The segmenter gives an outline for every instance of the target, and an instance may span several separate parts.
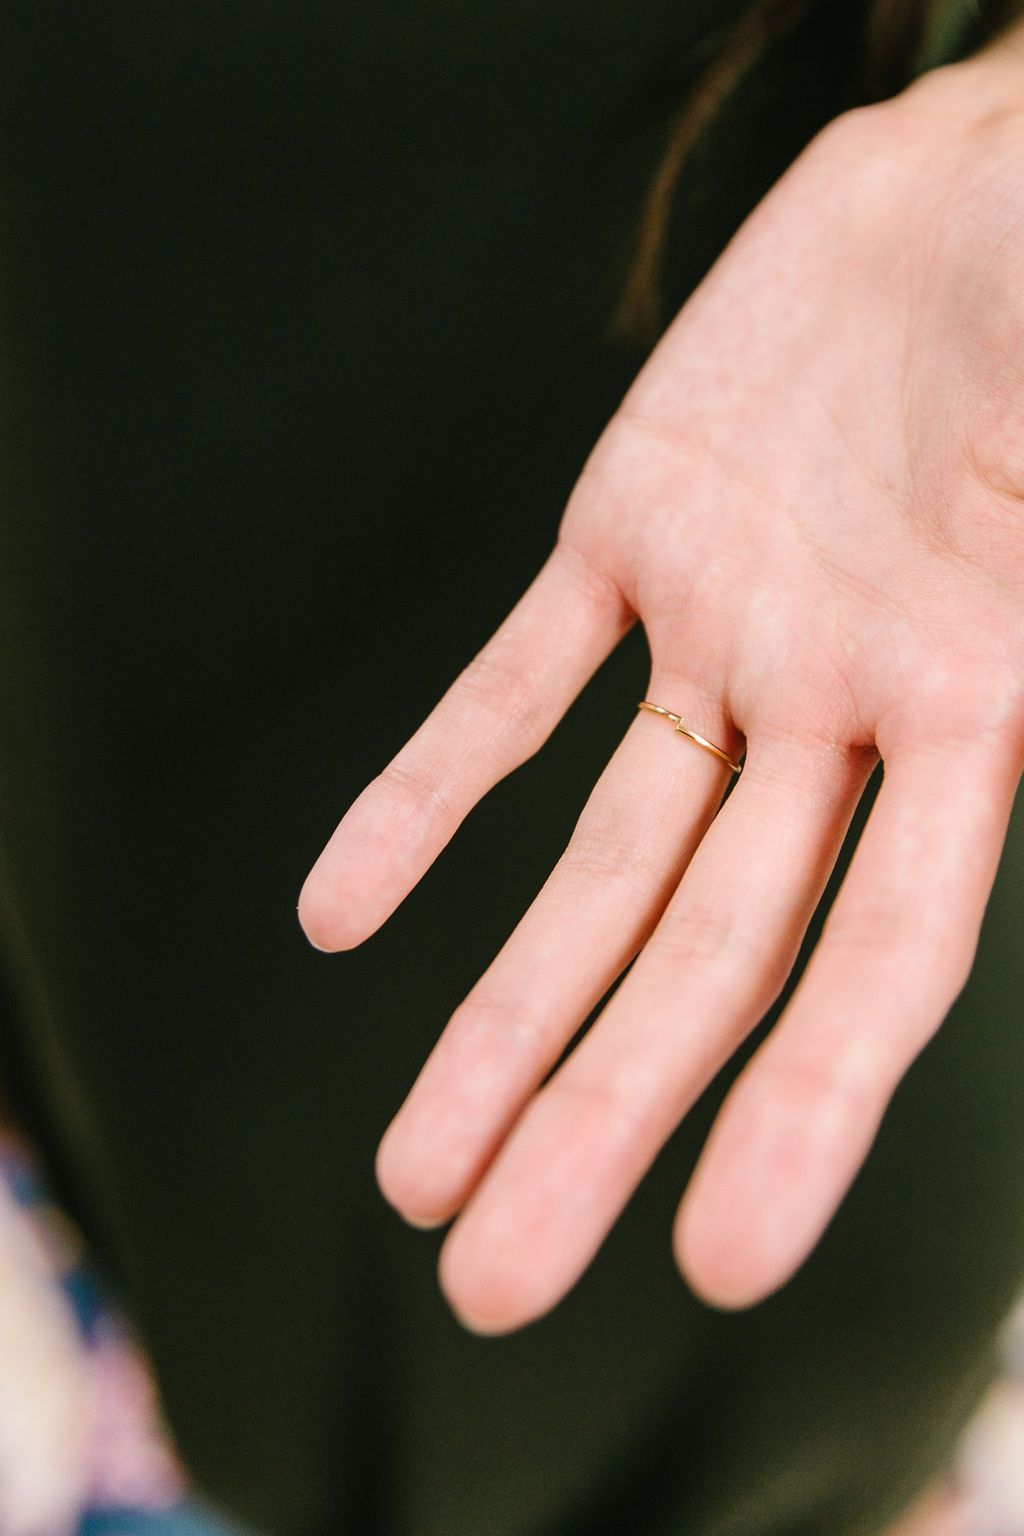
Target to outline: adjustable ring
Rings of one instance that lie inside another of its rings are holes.
[[[682,716],[648,700],[640,700],[637,707],[668,719],[673,725],[677,733],[685,737],[727,765],[736,774],[741,773],[741,765],[733,761],[725,751],[686,725]]]

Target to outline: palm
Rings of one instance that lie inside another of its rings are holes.
[[[638,714],[589,799],[569,847],[515,932],[450,1022],[380,1149],[383,1190],[412,1220],[435,1223],[463,1210],[442,1253],[444,1287],[461,1314],[479,1328],[508,1329],[548,1309],[579,1275],[673,1127],[784,985],[871,769],[882,755],[886,779],[820,942],[787,1010],[731,1091],[681,1208],[675,1239],[681,1263],[698,1290],[725,1305],[749,1302],[781,1283],[810,1249],[860,1163],[899,1077],[941,1021],[967,975],[1024,759],[1024,543],[1016,475],[1024,485],[1024,427],[1013,424],[1024,294],[1024,144],[1013,117],[991,129],[983,153],[937,124],[926,88],[914,101],[844,118],[816,142],[755,213],[656,350],[592,454],[568,506],[556,549],[517,608],[404,749],[349,811],[306,884],[300,909],[308,933],[326,949],[356,944],[391,912],[488,787],[538,748],[594,668],[639,615],[652,648],[650,699],[682,714],[695,730],[746,760],[736,791],[719,811],[730,771],[647,713]],[[630,974],[565,1063],[548,1075],[582,1021],[639,952]],[[942,132],[949,159],[942,176],[924,175]],[[981,216],[990,260],[976,260]]]

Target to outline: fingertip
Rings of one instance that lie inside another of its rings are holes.
[[[319,860],[307,877],[300,892],[297,907],[299,925],[311,946],[322,953],[336,953],[355,948],[373,933],[378,925],[354,924],[352,911],[339,890],[337,880],[329,877]]]
[[[315,935],[319,930],[315,924],[312,929],[302,913],[301,901],[298,911],[299,924],[309,945],[320,953],[329,954],[337,952],[337,946],[327,943],[319,942]]]
[[[734,1224],[726,1213],[705,1201],[683,1200],[677,1216],[672,1241],[674,1259],[683,1279],[700,1301],[717,1310],[730,1312],[746,1310],[764,1300],[788,1279],[790,1270],[779,1265],[777,1254],[770,1255],[760,1249],[756,1222],[751,1226]]]
[[[747,1310],[766,1298],[777,1287],[756,1282],[741,1270],[696,1258],[688,1253],[676,1253],[676,1262],[683,1279],[698,1300],[717,1311],[734,1312]]]
[[[375,1158],[374,1171],[378,1188],[383,1198],[407,1224],[421,1230],[434,1230],[444,1225],[452,1219],[454,1212],[449,1206],[425,1200],[420,1169],[410,1162],[407,1148],[403,1148],[401,1134],[398,1128],[400,1114],[386,1130],[378,1146]],[[413,1176],[410,1182],[410,1167]]]
[[[306,938],[312,947],[322,953],[335,953],[342,947],[337,941],[336,921],[332,902],[325,900],[323,885],[314,871],[307,878],[300,892],[297,907],[298,922]]]
[[[470,1223],[460,1220],[453,1228],[440,1250],[437,1269],[440,1290],[457,1320],[470,1331],[481,1336],[498,1336],[515,1332],[551,1306],[532,1305],[533,1298],[523,1295],[521,1278],[499,1261],[495,1266],[493,1254],[481,1254]]]
[[[457,1321],[468,1331],[480,1337],[494,1338],[506,1336],[519,1330],[520,1324],[496,1323],[491,1320],[477,1317],[464,1309],[457,1307],[449,1301],[449,1307]]]

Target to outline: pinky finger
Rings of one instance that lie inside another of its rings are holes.
[[[941,755],[906,750],[889,757],[881,790],[816,950],[786,1011],[732,1088],[718,1117],[679,1210],[673,1240],[680,1268],[700,1295],[720,1306],[744,1306],[759,1300],[787,1280],[817,1242],[866,1156],[892,1094],[910,1064],[941,1023],[968,977],[1007,829],[1018,777],[1014,763],[989,745],[963,749],[959,744]]]

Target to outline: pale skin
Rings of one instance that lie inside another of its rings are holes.
[[[653,659],[646,694],[745,763],[724,806],[729,770],[651,714],[637,713],[589,797],[568,847],[511,937],[450,1020],[380,1145],[376,1172],[386,1199],[418,1226],[454,1221],[440,1254],[440,1285],[457,1315],[476,1332],[507,1333],[549,1311],[579,1278],[670,1133],[782,989],[873,767],[884,762],[883,785],[815,950],[791,1000],[728,1094],[680,1205],[671,1240],[681,1273],[700,1296],[722,1308],[748,1306],[786,1282],[813,1248],[867,1154],[893,1091],[966,982],[1024,762],[1024,28],[971,59],[930,73],[893,101],[840,116],[803,153],[749,218],[653,352],[583,467],[547,561],[516,607],[408,742],[349,809],[305,882],[298,910],[309,939],[331,952],[360,944],[389,917],[490,787],[539,749],[581,688],[634,622],[643,623]],[[635,956],[630,972],[562,1066],[550,1072],[577,1029]]]

